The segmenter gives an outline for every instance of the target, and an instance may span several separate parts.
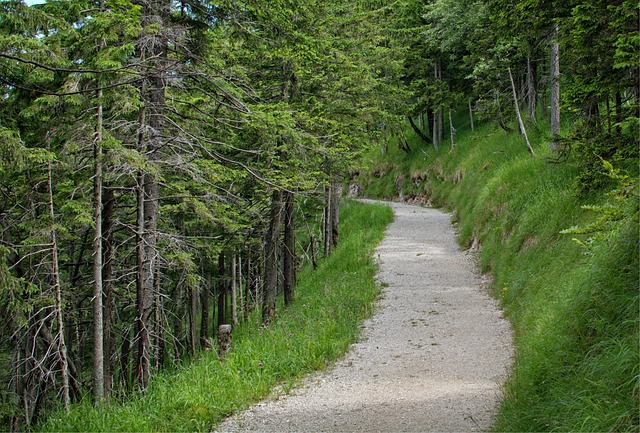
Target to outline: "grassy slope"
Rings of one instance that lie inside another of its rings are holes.
[[[125,402],[112,402],[97,410],[88,402],[75,405],[68,417],[60,414],[51,416],[39,431],[210,431],[224,417],[247,406],[268,394],[277,384],[288,386],[305,374],[325,367],[342,355],[357,338],[360,323],[372,313],[379,291],[374,279],[377,269],[372,257],[373,249],[382,238],[386,225],[391,222],[393,215],[389,207],[348,202],[342,207],[341,242],[330,258],[320,262],[317,270],[305,269],[300,271],[296,302],[285,311],[281,309],[279,319],[271,325],[261,326],[255,320],[244,324],[234,331],[234,341],[225,361],[221,363],[212,352],[203,353],[198,359],[178,372],[156,376],[145,394],[135,396]]]
[[[437,154],[427,146],[414,141],[409,155],[392,148],[383,156],[379,149],[370,156],[369,164],[374,175],[360,178],[364,193],[369,196],[388,197],[395,195],[395,178],[402,175],[404,196],[427,195],[435,203],[452,209],[458,225],[460,244],[470,246],[478,241],[481,246],[479,260],[482,271],[492,273],[494,295],[500,299],[516,331],[517,358],[495,428],[500,431],[640,431],[638,320],[639,309],[638,260],[638,221],[637,204],[627,213],[627,220],[618,227],[618,233],[596,246],[590,256],[569,236],[558,233],[563,229],[593,221],[594,215],[580,208],[583,204],[604,201],[604,194],[581,199],[574,191],[575,172],[570,163],[552,164],[545,162],[546,141],[540,133],[529,132],[538,156],[531,158],[518,134],[507,134],[491,125],[483,125],[474,132],[459,127],[455,150],[443,149]]]

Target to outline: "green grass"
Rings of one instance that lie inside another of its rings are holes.
[[[459,128],[454,152],[445,143],[438,153],[414,141],[409,155],[392,148],[383,156],[378,150],[369,155],[368,167],[393,167],[385,176],[366,176],[360,179],[365,194],[375,197],[395,196],[395,179],[399,176],[411,180],[403,183],[404,196],[425,195],[436,205],[452,209],[457,226],[460,244],[466,247],[478,242],[481,246],[478,259],[481,270],[493,274],[493,295],[500,300],[515,330],[516,359],[494,427],[495,431],[640,431],[640,383],[639,328],[640,306],[637,191],[627,199],[626,216],[587,251],[571,239],[589,240],[587,235],[564,235],[561,231],[573,226],[584,226],[598,217],[580,206],[587,204],[601,204],[609,200],[604,191],[594,192],[588,197],[581,196],[575,187],[577,172],[571,162],[551,164],[543,125],[528,132],[537,156],[528,155],[520,135],[506,133],[491,124],[483,124],[474,132]]]
[[[278,385],[289,387],[298,379],[312,371],[325,368],[346,352],[350,344],[356,341],[360,323],[373,312],[380,288],[375,283],[376,266],[372,257],[373,249],[383,237],[384,230],[393,217],[391,209],[384,206],[348,202],[343,205],[341,213],[341,243],[330,257],[320,262],[317,271],[307,268],[300,270],[296,302],[285,310],[280,304],[277,321],[264,326],[255,318],[234,329],[232,348],[222,363],[213,352],[205,352],[190,364],[171,374],[160,374],[155,377],[145,393],[132,396],[125,401],[114,401],[97,408],[87,401],[74,405],[69,416],[60,412],[51,416],[37,430],[44,431],[210,431],[225,417],[244,408],[269,394]]]

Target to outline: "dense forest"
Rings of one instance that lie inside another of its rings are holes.
[[[416,134],[437,151],[447,138],[455,149],[455,112],[468,112],[471,122],[495,122],[507,132],[518,124],[524,150],[534,154],[526,130],[549,124],[547,163],[576,165],[576,190],[583,195],[611,187],[612,175],[638,177],[639,62],[638,1],[472,0],[325,1],[55,0],[34,7],[17,0],[1,0],[0,5],[0,210],[0,383],[0,430],[23,431],[40,422],[53,407],[66,408],[90,396],[95,403],[145,390],[156,372],[174,368],[214,345],[219,324],[238,324],[257,311],[264,323],[275,320],[278,296],[291,304],[295,298],[296,271],[305,261],[312,268],[338,244],[340,198],[350,178],[357,174],[359,154],[373,147],[397,146],[409,151],[408,134]],[[621,199],[638,200],[628,182]]]

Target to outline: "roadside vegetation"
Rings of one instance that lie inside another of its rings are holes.
[[[319,262],[315,271],[309,266],[300,270],[296,301],[286,308],[279,303],[276,319],[270,323],[262,323],[257,313],[254,319],[243,322],[234,332],[234,341],[227,355],[222,362],[214,351],[203,352],[189,364],[173,372],[161,373],[154,377],[145,393],[137,393],[122,401],[114,399],[97,407],[88,398],[82,403],[72,406],[69,414],[60,413],[49,417],[37,430],[42,431],[91,431],[95,432],[116,431],[211,431],[221,419],[268,395],[276,386],[289,387],[305,374],[325,368],[346,352],[350,344],[356,341],[362,321],[372,314],[380,288],[375,279],[377,268],[371,252],[381,240],[385,228],[393,217],[391,209],[385,206],[346,202],[341,212],[343,233],[340,245],[330,257]]]
[[[405,199],[441,206],[451,211],[458,228],[458,240],[462,247],[476,250],[481,271],[493,277],[492,292],[501,302],[515,330],[516,359],[494,429],[498,431],[638,431],[640,426],[639,351],[638,197],[637,160],[629,160],[622,170],[603,161],[602,188],[586,192],[577,180],[579,172],[573,157],[561,163],[551,158],[543,126],[528,133],[537,157],[527,153],[522,137],[516,133],[508,133],[491,123],[483,124],[472,133],[464,119],[456,119],[459,128],[454,151],[447,148],[436,152],[418,140],[409,140],[410,152],[394,148],[374,150],[368,157],[369,174],[358,179],[364,194],[371,197],[390,198],[398,197],[399,178]]]

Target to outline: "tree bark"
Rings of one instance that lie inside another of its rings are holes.
[[[97,119],[96,130],[93,142],[94,150],[94,189],[93,193],[94,203],[94,233],[92,245],[93,263],[93,317],[94,321],[93,336],[93,395],[95,403],[100,403],[105,399],[104,368],[104,334],[103,311],[103,282],[102,278],[103,266],[103,251],[102,246],[103,238],[102,227],[103,223],[102,218],[103,205],[102,201],[103,187],[103,157],[102,152],[103,130],[103,109],[101,101],[102,95],[102,90],[98,89],[95,94],[98,102],[96,115]]]
[[[131,362],[130,357],[131,351],[130,328],[125,328],[123,331],[121,344],[120,349],[120,382],[122,387],[127,390],[131,390],[132,375],[130,370],[131,366]]]
[[[192,357],[194,357],[196,353],[198,337],[197,334],[197,300],[199,295],[198,292],[197,287],[189,287],[189,294],[188,292],[189,300],[189,351]]]
[[[282,192],[277,189],[273,191],[272,197],[270,221],[267,236],[265,248],[265,266],[264,273],[265,277],[262,300],[262,318],[264,322],[268,321],[274,317],[276,312],[276,298],[278,286],[278,256],[280,233],[282,202]]]
[[[468,104],[470,123],[471,131],[475,131],[474,122],[474,116],[473,114],[472,103],[470,99],[468,100]]]
[[[338,182],[334,182],[332,187],[333,191],[332,193],[331,216],[331,242],[332,250],[338,246],[339,238],[339,212],[340,206],[341,188]]]
[[[115,194],[112,188],[107,187],[103,189],[104,196],[103,200],[102,223],[102,251],[103,255],[102,272],[103,298],[103,308],[104,360],[103,364],[104,368],[104,394],[106,399],[109,395],[113,385],[113,381],[112,377],[113,373],[112,361],[114,348],[112,325],[112,316],[113,292],[112,288],[113,260],[114,253],[113,240],[113,216],[115,201]]]
[[[226,284],[225,261],[225,256],[224,252],[220,252],[218,259],[218,275],[217,294],[216,292],[217,300],[217,319],[218,317],[217,326],[216,330],[222,325],[227,323],[226,317],[225,304],[224,299],[226,295]]]
[[[411,116],[407,116],[407,120],[408,119],[411,126],[415,133],[426,143],[430,143],[431,139],[424,134],[420,129],[414,122]]]
[[[61,391],[63,404],[65,411],[69,414],[70,406],[70,397],[69,372],[67,350],[64,334],[64,323],[62,311],[62,300],[58,253],[58,246],[57,241],[53,195],[52,176],[52,171],[51,162],[48,165],[48,182],[49,214],[51,226],[50,232],[52,259],[52,275],[54,287],[54,302],[55,320],[57,327],[56,339],[57,343],[57,355],[59,359],[62,383],[62,387]]]
[[[294,205],[294,193],[287,191],[284,194],[285,209],[284,207],[284,259],[283,263],[284,275],[284,298],[286,306],[293,303],[295,297],[294,293],[295,283],[295,246]]]
[[[251,251],[249,248],[247,251],[246,264],[246,268],[245,297],[245,317],[249,316],[251,305],[250,305],[252,297],[253,288],[252,283],[252,270]]]
[[[329,256],[331,253],[331,240],[332,238],[331,233],[331,229],[332,225],[331,221],[333,213],[331,209],[333,201],[332,200],[332,185],[328,184],[325,188],[325,202],[323,216],[323,232],[324,254],[325,256]]]
[[[237,283],[237,255],[234,253],[232,256],[231,282],[231,305],[232,325],[235,327],[238,323],[238,299],[237,292],[238,288]]]
[[[515,109],[517,116],[520,130],[524,138],[525,143],[528,150],[534,156],[534,152],[529,141],[523,121],[521,116],[516,89],[512,73],[510,68],[508,68],[509,77],[510,77],[511,84],[514,100]]]
[[[209,332],[210,324],[210,291],[211,285],[210,280],[208,277],[201,294],[201,316],[200,339],[200,345],[203,349],[209,347],[209,340],[210,336]]]
[[[453,112],[451,108],[449,108],[449,122],[450,130],[451,148],[452,151],[455,147],[455,135],[456,131],[453,125]]]
[[[238,320],[241,321],[246,317],[245,313],[245,307],[246,299],[244,295],[243,284],[243,273],[242,254],[237,254],[237,285],[238,295],[237,293],[238,301]]]
[[[152,320],[157,257],[157,229],[159,205],[159,187],[156,175],[146,169],[139,177],[139,191],[138,199],[142,201],[138,214],[141,218],[138,222],[139,237],[138,254],[139,261],[137,305],[137,333],[136,337],[138,341],[137,366],[138,383],[142,389],[146,389],[149,379],[152,354],[151,337],[153,330]],[[164,124],[166,59],[168,42],[166,29],[170,8],[170,0],[152,0],[144,4],[142,19],[143,25],[159,25],[161,29],[152,36],[148,35],[142,49],[146,65],[142,78],[143,84],[141,92],[144,103],[141,116],[139,150],[152,164],[160,159],[161,135]]]
[[[528,117],[529,121],[533,124],[537,123],[536,122],[536,113],[537,109],[536,104],[537,100],[536,79],[536,68],[533,63],[530,54],[527,58],[527,73],[526,77],[527,85],[527,95]]]
[[[550,73],[551,77],[550,90],[550,123],[551,121],[550,132],[551,136],[550,149],[553,153],[560,150],[560,145],[558,139],[560,135],[560,78],[559,47],[558,39],[559,33],[558,24],[554,22],[552,30],[552,39],[550,53]]]

